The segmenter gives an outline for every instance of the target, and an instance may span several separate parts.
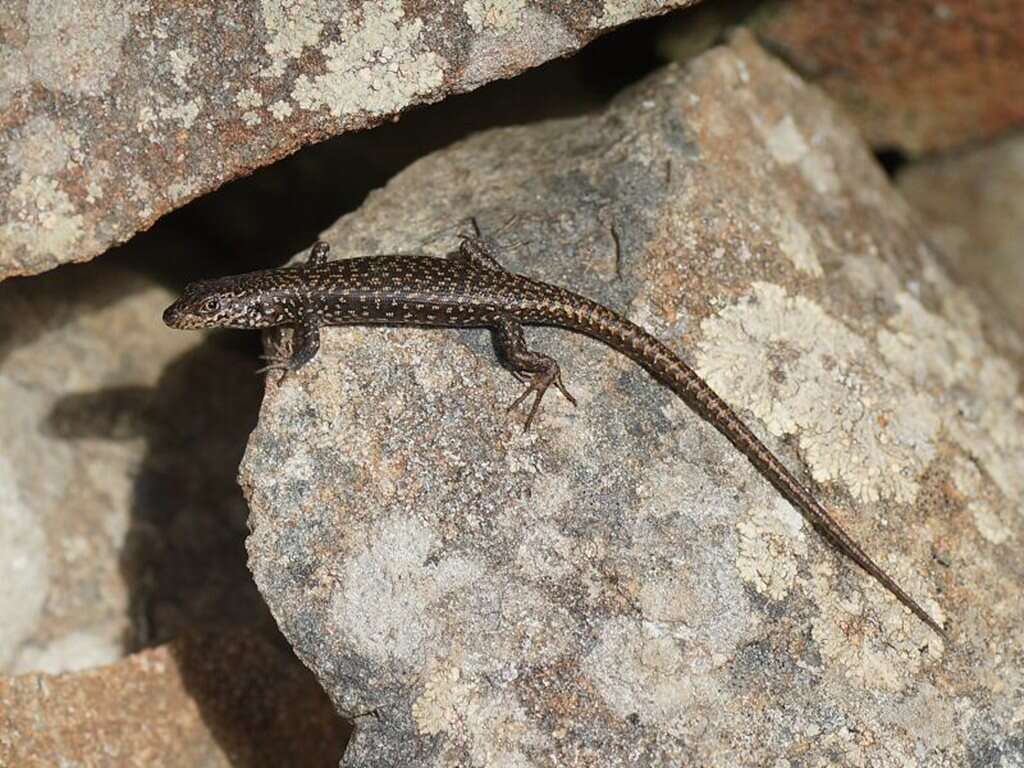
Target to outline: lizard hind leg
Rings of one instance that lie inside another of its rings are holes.
[[[529,385],[523,392],[509,407],[509,412],[517,407],[533,393],[535,397],[524,426],[524,431],[528,431],[537,413],[544,394],[553,383],[568,401],[575,406],[577,401],[565,388],[558,363],[549,356],[529,350],[526,344],[521,325],[513,319],[505,317],[499,320],[495,327],[497,341],[499,349],[515,376]]]

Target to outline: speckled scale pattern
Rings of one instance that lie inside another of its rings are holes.
[[[491,270],[465,266],[451,260],[418,256],[356,258],[300,269],[282,277],[294,286],[289,288],[302,296],[321,324],[326,325],[379,322],[451,327],[492,326],[503,316],[513,315],[522,322],[531,322],[527,318],[549,318],[556,307],[564,308],[569,294],[547,286],[539,288],[526,279]]]
[[[267,367],[295,371],[318,353],[320,326],[355,324],[405,324],[428,326],[492,328],[506,364],[530,386],[514,405],[532,393],[536,397],[526,422],[528,428],[548,387],[553,384],[574,403],[562,383],[559,367],[551,357],[527,349],[521,325],[550,325],[589,335],[633,359],[725,435],[834,547],[852,559],[932,629],[946,638],[943,628],[875,563],[732,410],[678,355],[642,328],[603,305],[553,285],[508,272],[495,260],[487,240],[466,237],[459,248],[444,258],[415,255],[362,257],[328,262],[326,243],[315,245],[307,264],[193,283],[164,314],[165,323],[176,328],[228,327],[249,328],[293,327],[292,354]]]

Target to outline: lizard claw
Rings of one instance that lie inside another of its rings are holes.
[[[577,400],[570,394],[564,385],[560,372],[560,370],[556,370],[554,381],[555,384],[561,393],[572,406],[577,407]]]
[[[528,431],[539,409],[541,401],[549,387],[554,384],[562,394],[572,405],[576,407],[576,400],[567,390],[564,386],[558,365],[553,363],[547,369],[530,377],[530,385],[508,406],[508,411],[515,409],[531,394],[536,394],[524,425],[524,432]],[[525,380],[525,375],[521,372],[514,372],[521,380]]]
[[[271,371],[279,370],[284,371],[289,371],[289,366],[284,363],[273,363],[261,367],[255,370],[253,374],[257,375]]]
[[[260,359],[266,361],[267,364],[255,370],[254,373],[257,375],[274,371],[281,371],[282,375],[278,380],[279,385],[293,368],[289,357],[285,355],[271,353],[269,354],[259,355]]]

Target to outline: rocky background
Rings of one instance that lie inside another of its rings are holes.
[[[0,402],[0,765],[363,766],[1024,766],[1024,397],[1024,79],[1024,2],[717,2],[487,0],[167,4],[28,1],[0,12]],[[259,334],[174,332],[159,317],[187,280],[282,264],[322,236],[337,257],[378,252],[445,252],[472,216],[501,242],[504,266],[590,295],[647,327],[697,368],[870,551],[951,633],[944,643],[824,543],[722,437],[626,359],[591,341],[550,329],[528,329],[529,343],[559,359],[578,408],[549,396],[531,433],[504,406],[519,393],[484,331],[332,328],[315,363],[283,382],[258,376]]]

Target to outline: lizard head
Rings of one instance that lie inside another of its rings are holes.
[[[270,327],[277,324],[265,298],[261,298],[259,290],[249,284],[255,274],[196,281],[187,285],[181,297],[168,307],[163,314],[165,324],[175,329],[226,328],[251,329]]]

